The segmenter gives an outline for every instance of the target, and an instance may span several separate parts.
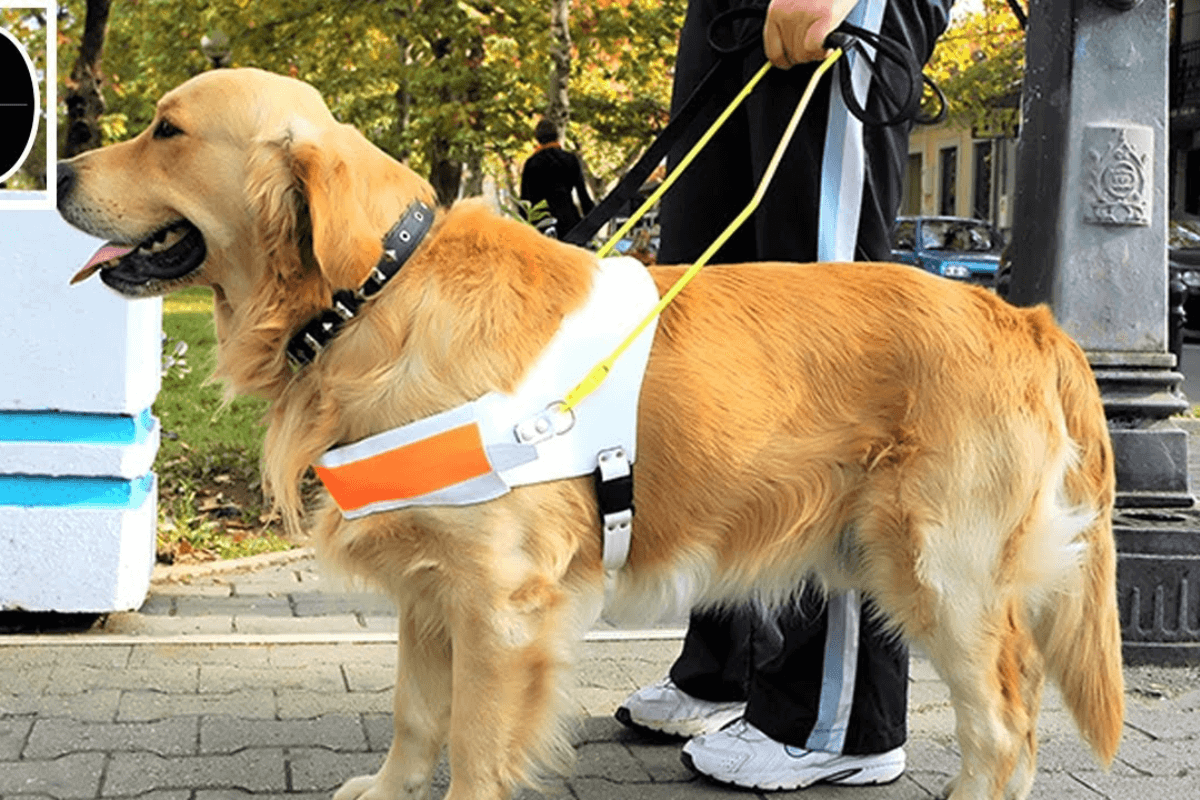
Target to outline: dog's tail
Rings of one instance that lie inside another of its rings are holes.
[[[1034,632],[1051,678],[1057,683],[1081,733],[1105,766],[1111,763],[1117,749],[1123,725],[1124,709],[1121,638],[1116,589],[1116,550],[1112,530],[1112,512],[1115,493],[1114,459],[1104,411],[1092,371],[1081,349],[1059,330],[1053,348],[1058,368],[1058,391],[1068,433],[1077,448],[1077,459],[1066,471],[1065,486],[1068,502],[1089,510],[1090,521],[1074,541],[1080,551],[1071,591],[1056,593],[1046,601]]]

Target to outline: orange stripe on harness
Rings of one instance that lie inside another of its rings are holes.
[[[489,473],[492,468],[485,452],[477,424],[469,423],[409,444],[336,467],[315,466],[315,471],[342,510],[350,512],[377,502],[412,498],[445,488]]]

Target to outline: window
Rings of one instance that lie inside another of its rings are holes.
[[[908,157],[903,185],[903,192],[900,213],[904,215],[916,215],[920,213],[922,197],[922,184],[923,158],[921,153],[911,153]]]
[[[972,208],[972,217],[988,221],[991,217],[993,148],[991,141],[981,141],[974,144],[974,155],[973,178],[974,186]]]
[[[927,250],[963,252],[998,253],[1003,249],[1003,238],[986,223],[969,220],[952,220],[926,219],[921,226],[922,247]]]
[[[956,185],[957,186],[958,147],[947,147],[940,150],[940,175],[939,214],[946,216],[952,216],[956,214],[957,208]]]
[[[899,221],[893,231],[892,236],[892,249],[897,250],[913,250],[915,245],[915,222],[911,219]]]

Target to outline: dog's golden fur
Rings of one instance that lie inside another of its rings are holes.
[[[899,635],[924,647],[952,692],[964,768],[951,786],[953,798],[1024,798],[1034,777],[1038,707],[1044,674],[1061,685],[1066,703],[1101,762],[1112,760],[1122,728],[1123,694],[1110,515],[1114,490],[1112,456],[1103,409],[1086,359],[1043,309],[1017,309],[983,291],[890,264],[754,265],[710,267],[661,316],[640,401],[635,526],[630,563],[615,577],[614,603],[627,611],[693,601],[719,605],[753,596],[782,600],[811,572],[822,586],[865,591]],[[263,465],[267,483],[290,520],[301,518],[301,475],[325,450],[514,386],[566,313],[582,304],[596,263],[590,253],[551,240],[472,201],[441,210],[432,231],[400,273],[310,366],[292,375],[282,352],[286,338],[340,289],[359,286],[381,253],[381,237],[415,197],[433,201],[428,184],[332,118],[315,92],[300,82],[252,70],[220,70],[197,77],[162,98],[157,115],[183,133],[139,138],[70,161],[75,181],[59,202],[66,218],[96,234],[131,242],[183,217],[206,237],[208,259],[195,275],[127,291],[150,294],[197,282],[214,287],[222,374],[233,389],[272,399]],[[421,797],[427,792],[438,753],[449,745],[452,798],[500,798],[569,751],[558,725],[573,645],[598,614],[605,591],[596,507],[586,478],[527,486],[483,505],[402,510],[347,522],[328,499],[314,514],[313,533],[323,556],[389,591],[400,609],[394,743],[379,774],[348,781],[338,798]],[[660,291],[672,283],[680,268],[654,268]]]

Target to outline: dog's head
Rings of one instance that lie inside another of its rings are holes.
[[[149,127],[132,140],[78,156],[59,165],[58,207],[66,221],[109,242],[74,278],[79,281],[98,271],[104,283],[128,298],[160,295],[191,285],[210,285],[214,293],[222,372],[237,389],[273,393],[287,372],[281,345],[297,322],[328,304],[333,290],[359,287],[382,253],[382,237],[415,198],[433,205],[434,193],[428,183],[369,143],[354,129],[336,122],[316,90],[303,82],[254,69],[221,69],[200,74],[163,96]]]

